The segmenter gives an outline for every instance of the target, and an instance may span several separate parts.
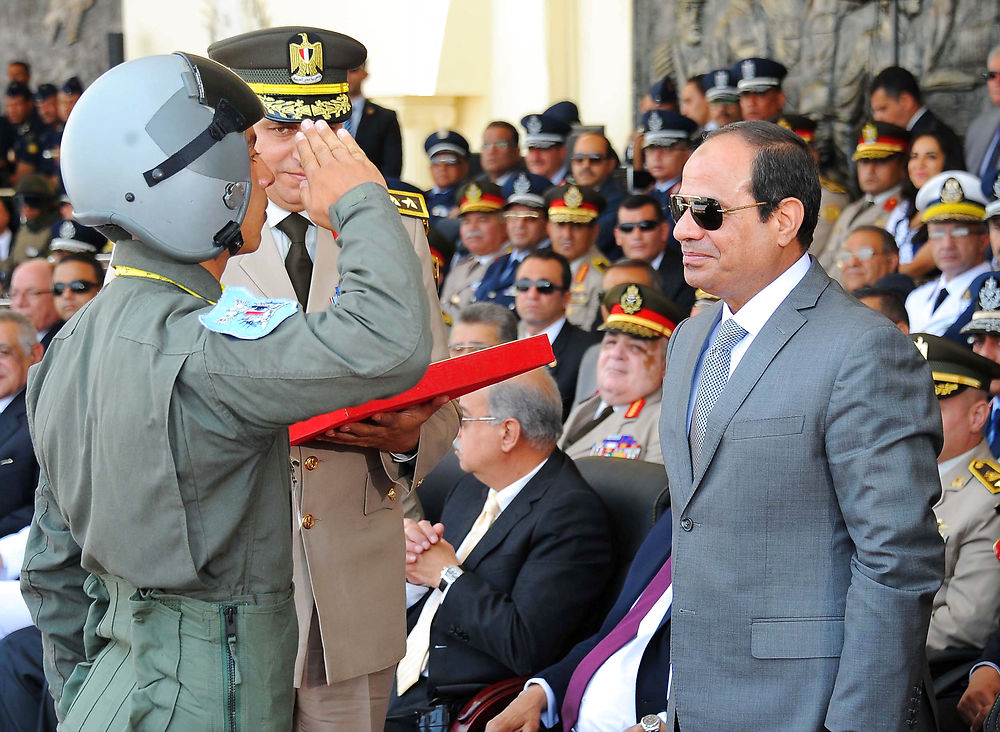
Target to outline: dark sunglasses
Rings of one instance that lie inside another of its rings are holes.
[[[1000,76],[1000,71],[988,71],[981,74],[982,78],[986,80],[992,80]]]
[[[727,209],[723,209],[718,201],[712,198],[704,196],[688,196],[676,194],[670,196],[669,207],[674,223],[678,223],[686,211],[690,211],[696,223],[703,229],[709,231],[719,230],[723,222],[723,215],[745,209],[767,205],[767,202],[757,202]]]
[[[643,232],[647,232],[655,230],[659,226],[659,222],[652,220],[643,220],[638,222],[629,222],[617,224],[617,229],[625,234],[630,233],[637,228]]]
[[[535,287],[539,294],[545,295],[566,289],[545,279],[537,280],[532,280],[526,279],[518,279],[514,284],[515,289],[519,292],[525,292],[529,291],[531,287]]]
[[[73,293],[85,293],[98,288],[96,283],[78,280],[67,283],[54,283],[52,289],[53,296],[61,296],[67,288]]]
[[[599,162],[605,160],[607,156],[597,153],[575,153],[571,155],[571,160],[576,161],[582,161]]]

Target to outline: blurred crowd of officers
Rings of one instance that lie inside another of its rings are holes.
[[[679,322],[718,298],[687,285],[680,245],[673,234],[682,171],[702,134],[741,119],[771,121],[800,135],[819,161],[815,121],[786,109],[783,64],[768,58],[747,58],[676,84],[669,76],[655,82],[640,102],[641,123],[620,156],[600,125],[582,123],[575,103],[563,100],[518,122],[493,121],[484,129],[478,153],[456,130],[435,130],[424,143],[434,187],[423,192],[401,180],[401,131],[395,113],[363,97],[364,64],[347,73],[354,110],[344,124],[385,176],[393,193],[423,210],[434,277],[451,357],[542,333],[549,338],[556,359],[547,368],[557,388],[562,431],[556,444],[571,459],[593,456],[663,463],[657,426],[668,339]],[[932,366],[945,426],[945,447],[939,458],[943,494],[935,509],[946,546],[946,582],[935,598],[928,647],[940,677],[978,654],[1000,623],[1000,396],[1000,158],[1000,52],[999,47],[990,52],[984,73],[989,99],[968,130],[955,131],[924,105],[917,80],[905,69],[890,66],[875,76],[870,87],[870,116],[858,130],[851,174],[822,176],[820,218],[810,252],[844,288],[909,332]],[[97,295],[105,278],[99,255],[108,244],[100,234],[75,222],[59,176],[59,142],[64,122],[83,88],[77,78],[32,90],[28,64],[9,63],[5,115],[0,121],[0,184],[12,188],[13,197],[0,198],[0,276],[15,319],[0,319],[0,421],[24,386],[28,369],[43,353],[19,335],[32,330],[43,347],[80,306]],[[0,516],[0,535],[14,535],[32,519],[30,491]],[[973,671],[984,699],[1000,690],[1000,669],[994,656]],[[962,679],[940,689],[943,706],[971,709]],[[486,401],[464,400],[462,420],[489,420]],[[390,713],[409,710],[399,676],[390,699]],[[10,561],[0,543],[0,579],[11,579]],[[423,510],[411,500],[406,516],[419,521]],[[546,664],[570,647],[568,633],[559,651],[548,654]],[[23,612],[6,630],[30,623]],[[296,295],[306,308],[309,281]],[[27,487],[35,477],[25,474],[16,480]],[[304,624],[319,620],[310,606]],[[503,656],[501,666],[523,672]],[[549,384],[530,386],[544,396]],[[404,464],[418,454],[404,449]]]

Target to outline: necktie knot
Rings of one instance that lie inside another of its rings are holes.
[[[733,318],[728,318],[721,326],[715,342],[712,347],[714,349],[722,349],[730,351],[749,333]]]
[[[309,226],[309,221],[299,213],[291,213],[277,224],[277,228],[288,237],[293,244],[305,244],[305,236]]]

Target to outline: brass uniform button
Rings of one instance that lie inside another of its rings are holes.
[[[390,489],[387,493],[387,497],[388,497],[390,501],[395,501],[397,496],[397,492],[396,492],[395,488],[390,488]]]
[[[315,523],[315,520],[312,514],[306,513],[302,518],[301,522],[304,529],[312,529]]]
[[[316,469],[319,464],[319,460],[314,456],[308,456],[304,462],[304,466],[307,470],[311,471]]]

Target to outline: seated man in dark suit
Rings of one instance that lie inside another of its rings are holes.
[[[540,721],[550,728],[588,730],[663,729],[658,714],[665,713],[667,703],[671,602],[670,572],[671,524],[670,513],[666,512],[654,526],[636,554],[619,597],[598,632],[572,649],[562,660],[529,680],[521,694],[487,726],[487,732],[512,732],[537,729]]]
[[[519,337],[524,338],[545,333],[552,346],[554,359],[548,368],[558,386],[562,401],[562,418],[567,417],[572,407],[581,359],[588,348],[600,340],[600,334],[579,329],[566,320],[566,309],[570,300],[569,284],[571,276],[569,263],[564,257],[546,247],[528,255],[518,267],[514,283],[516,311],[520,319]]]
[[[1000,693],[1000,627],[991,635],[980,658],[970,673],[968,688],[958,703],[958,710],[965,722],[969,724],[972,731],[977,732],[981,729],[985,718],[997,700]]]
[[[561,405],[556,385],[544,370],[537,370],[460,398],[462,422],[456,445],[461,467],[472,474],[459,481],[446,499],[440,524],[406,521],[408,625],[407,652],[397,667],[386,727],[387,732],[416,729],[421,718],[441,716],[448,700],[463,701],[489,684],[518,675],[529,675],[559,659],[580,636],[594,601],[601,596],[612,569],[612,551],[604,505],[557,446]]]
[[[15,533],[31,522],[34,503],[34,492],[38,477],[38,466],[33,450],[27,422],[24,391],[29,366],[41,360],[43,349],[37,340],[35,328],[27,318],[11,311],[0,310],[0,536]]]

